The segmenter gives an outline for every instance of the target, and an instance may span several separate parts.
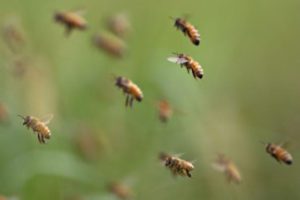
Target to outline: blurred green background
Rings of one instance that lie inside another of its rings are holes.
[[[299,57],[300,47],[299,0],[274,1],[268,0],[240,1],[236,0],[222,1],[173,1],[103,0],[99,1],[19,0],[0,0],[0,22],[3,26],[10,20],[16,21],[25,36],[25,44],[18,53],[13,53],[2,38],[0,44],[0,100],[7,110],[9,118],[0,124],[0,193],[5,196],[31,200],[42,199],[116,199],[107,189],[107,184],[114,180],[123,182],[132,188],[135,199],[215,199],[241,199],[245,200],[282,199],[300,199],[299,152],[300,108]],[[124,59],[114,59],[93,46],[91,39],[95,33],[106,29],[103,19],[117,13],[126,13],[133,29],[126,40],[128,50]],[[182,158],[196,161],[192,179],[181,177],[173,178],[171,174],[157,159],[159,151],[183,154]],[[88,22],[89,29],[83,32],[75,30],[69,37],[65,37],[63,26],[54,22],[53,17],[56,10],[69,10],[83,8],[86,12],[84,16]],[[46,145],[39,144],[35,135],[24,127],[18,114],[42,117],[50,113],[55,116],[49,126],[52,131],[52,137]],[[114,86],[112,74],[127,76],[140,86],[144,93],[144,102],[134,104],[133,109],[124,108],[125,96]],[[241,185],[228,184],[223,174],[212,169],[211,164],[218,153],[224,153],[234,161],[239,168],[243,179]],[[205,74],[203,80],[195,80],[177,65],[165,60],[173,52],[182,52],[190,55],[201,63]],[[174,28],[169,16],[182,16],[189,15],[189,20],[200,30],[202,41],[199,47],[193,46],[187,38]],[[289,141],[288,148],[295,160],[292,166],[280,165],[266,153],[260,141],[279,143]],[[179,110],[167,124],[163,124],[158,120],[155,102],[163,98],[167,99],[173,107]],[[26,70],[23,75],[13,73],[16,62],[20,58]],[[82,138],[88,138],[82,146]]]

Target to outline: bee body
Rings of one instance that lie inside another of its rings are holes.
[[[66,27],[66,34],[70,34],[71,31],[76,28],[77,29],[81,30],[85,30],[87,27],[87,23],[84,18],[77,13],[75,12],[57,12],[54,17],[56,21],[65,25]]]
[[[109,54],[117,58],[121,58],[123,57],[126,50],[126,46],[123,41],[122,41],[119,39],[111,37],[107,35],[101,34],[99,34],[94,37],[93,41],[95,45],[96,46],[104,51]]]
[[[198,46],[200,43],[200,34],[199,34],[197,29],[191,24],[185,20],[181,18],[176,18],[175,21],[174,26],[182,31],[184,35],[188,36],[190,40],[193,44]]]
[[[51,132],[47,125],[47,123],[42,121],[35,117],[29,116],[25,116],[27,117],[19,116],[22,117],[24,120],[23,125],[24,125],[29,129],[31,128],[34,133],[37,133],[37,136],[40,143],[46,143],[45,139],[50,139],[51,135]]]
[[[186,176],[191,178],[192,176],[190,172],[194,169],[194,165],[190,162],[179,158],[180,157],[173,156],[163,153],[160,154],[160,159],[164,162],[165,166],[169,168],[174,176],[180,175],[181,176]]]
[[[182,68],[183,66],[187,69],[188,73],[191,71],[192,71],[193,77],[196,78],[202,79],[204,74],[204,72],[202,66],[196,61],[191,57],[187,55],[181,53],[179,54],[174,54],[177,56],[173,57],[169,57],[168,60],[171,62],[179,64],[180,64]]]
[[[268,153],[280,163],[283,162],[288,165],[291,165],[293,163],[293,159],[290,153],[282,147],[280,145],[276,145],[271,143],[268,143],[266,146],[266,152]]]
[[[220,154],[217,159],[213,164],[213,166],[215,169],[224,173],[229,183],[230,182],[240,183],[242,179],[239,170],[233,161],[228,158],[227,158],[222,154]]]
[[[159,113],[159,119],[163,122],[167,122],[169,120],[173,113],[172,109],[169,103],[165,100],[161,100],[158,105]]]
[[[140,88],[134,83],[130,80],[124,77],[119,76],[119,77],[116,78],[116,83],[115,83],[117,87],[121,88],[126,95],[126,100],[125,105],[128,106],[132,107],[134,98],[136,101],[141,102],[143,98],[143,94]]]

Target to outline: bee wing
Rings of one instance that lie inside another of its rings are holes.
[[[183,64],[189,61],[184,58],[181,58],[173,56],[174,57],[168,57],[167,60],[174,63],[179,64]]]
[[[220,163],[215,162],[213,163],[212,164],[212,168],[218,171],[222,171],[221,172],[225,171],[225,165],[224,164],[220,164]]]
[[[47,115],[42,118],[41,117],[41,121],[46,125],[49,124],[51,120],[52,120],[54,115],[52,114],[48,114],[50,115]]]

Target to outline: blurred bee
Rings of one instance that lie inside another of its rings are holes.
[[[163,161],[165,166],[169,168],[174,176],[180,175],[181,176],[185,176],[192,177],[191,173],[190,172],[194,169],[194,165],[190,162],[179,158],[179,157],[170,155],[165,153],[160,153],[159,158]]]
[[[236,165],[228,158],[227,158],[222,154],[221,153],[213,164],[212,166],[217,170],[223,172],[227,178],[228,182],[231,182],[240,183],[242,179],[239,171]]]
[[[169,103],[165,100],[160,100],[158,104],[159,118],[162,122],[167,122],[169,120],[173,113],[173,111]]]
[[[127,200],[132,198],[133,194],[131,189],[125,184],[118,182],[113,182],[109,184],[108,189],[111,193],[115,194],[116,196],[122,200]]]
[[[266,146],[265,148],[267,153],[268,153],[280,163],[283,162],[288,165],[291,165],[293,163],[293,159],[290,153],[282,147],[284,145],[278,145],[270,143],[265,144]]]
[[[9,117],[7,109],[5,105],[1,103],[0,104],[0,122],[2,122],[0,123],[7,122]]]
[[[37,134],[37,136],[40,143],[44,143],[46,142],[45,139],[50,139],[51,134],[50,130],[47,126],[50,122],[53,117],[53,115],[47,116],[48,117],[44,119],[46,120],[41,120],[37,118],[32,116],[28,116],[24,117],[25,116],[17,115],[20,117],[24,120],[23,125],[25,125],[28,129],[31,128],[35,134],[36,132]]]
[[[120,76],[116,78],[116,80],[115,85],[123,90],[124,93],[127,94],[126,98],[125,105],[128,106],[132,107],[134,99],[140,102],[141,102],[143,98],[143,94],[140,88],[130,80],[124,77]]]
[[[93,41],[95,45],[96,46],[104,51],[109,54],[117,58],[122,58],[124,55],[126,48],[124,42],[117,38],[110,36],[106,34],[99,34],[95,36],[94,35]]]
[[[131,26],[127,17],[125,14],[120,14],[113,16],[108,19],[107,22],[107,26],[110,31],[116,35],[123,38],[127,35],[130,30],[130,28]]]
[[[7,45],[11,50],[11,51],[15,53],[22,48],[25,44],[25,38],[24,33],[20,26],[15,21],[11,21],[6,23],[3,28],[3,38]]]
[[[62,11],[60,12],[56,12],[54,16],[54,18],[57,22],[62,24],[66,26],[66,35],[69,35],[73,29],[85,30],[87,27],[87,23],[83,17],[78,13],[80,12]]]
[[[169,57],[167,60],[174,63],[179,64],[180,64],[182,68],[182,66],[186,67],[186,68],[189,74],[190,70],[191,70],[194,77],[195,78],[199,77],[197,78],[201,79],[202,78],[204,74],[203,69],[200,64],[191,57],[187,55],[183,54],[182,53],[178,54],[175,53],[175,56]]]
[[[200,34],[199,34],[197,29],[191,24],[184,19],[180,18],[175,18],[175,21],[174,26],[178,29],[182,31],[184,35],[189,37],[190,40],[193,44],[198,46],[200,43]]]

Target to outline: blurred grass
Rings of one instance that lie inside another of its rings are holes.
[[[220,1],[121,1],[39,1],[1,0],[0,19],[1,25],[13,15],[19,19],[26,36],[27,44],[23,53],[27,59],[28,70],[23,77],[13,77],[8,64],[13,57],[3,42],[0,43],[0,99],[8,108],[11,123],[0,125],[0,193],[9,196],[18,196],[22,199],[63,199],[67,196],[78,195],[86,199],[112,199],[106,190],[106,184],[112,180],[137,179],[133,187],[137,199],[236,199],[300,199],[298,188],[300,184],[297,170],[299,130],[299,57],[299,1]],[[122,60],[115,60],[92,46],[91,38],[94,33],[104,30],[103,19],[109,15],[125,11],[131,20],[133,30],[128,40],[128,55]],[[73,142],[80,123],[93,127],[108,140],[109,150],[99,153],[99,159],[92,161],[86,160],[79,154]],[[178,178],[174,179],[167,170],[157,162],[157,153],[161,151],[184,153],[184,159],[196,160],[192,179]],[[63,27],[53,22],[53,11],[81,8],[85,8],[89,29],[85,32],[74,31],[69,38],[65,38]],[[53,136],[47,145],[38,145],[36,136],[22,126],[16,114],[28,114],[41,117],[49,113],[54,113],[55,117],[50,126]],[[124,97],[112,82],[112,74],[128,76],[143,89],[145,97],[143,103],[135,103],[133,110],[124,108]],[[210,165],[218,152],[223,152],[234,160],[241,170],[243,181],[240,185],[228,185],[221,173],[214,172]],[[203,80],[196,81],[180,67],[166,61],[166,57],[173,52],[188,53],[202,64],[205,74]],[[288,167],[278,164],[264,152],[261,140],[274,142],[291,141],[290,150],[295,160],[295,166]],[[173,28],[169,16],[182,16],[189,13],[189,20],[200,30],[202,41],[200,47],[195,47],[178,31]],[[153,103],[160,98],[167,98],[172,105],[185,113],[175,115],[167,125],[160,124]]]

